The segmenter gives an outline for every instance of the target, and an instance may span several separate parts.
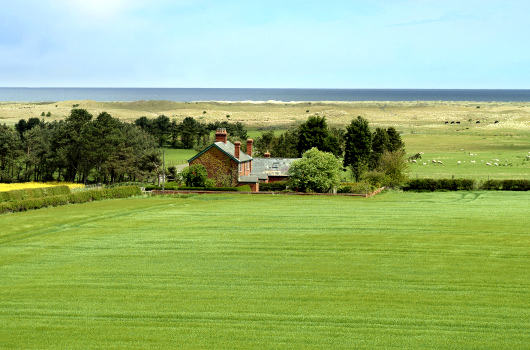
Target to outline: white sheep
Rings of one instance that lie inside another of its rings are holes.
[[[491,166],[492,164],[488,162],[487,161],[486,165]]]
[[[498,163],[494,163],[495,166],[498,166]]]
[[[413,159],[415,160],[412,160],[413,163],[417,163],[417,160]]]
[[[457,161],[459,162],[456,164],[460,165],[461,163],[461,161]]]
[[[471,163],[475,163],[475,160],[472,160]]]
[[[423,165],[427,165],[428,164],[424,162]]]
[[[439,164],[442,164],[442,161],[438,161]]]

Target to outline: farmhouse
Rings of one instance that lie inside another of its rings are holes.
[[[234,144],[227,140],[227,134],[226,129],[217,129],[215,136],[215,142],[189,160],[189,165],[201,164],[206,168],[209,178],[214,180],[217,186],[223,186],[227,187],[249,185],[252,191],[259,191],[259,183],[280,181],[288,179],[288,172],[290,164],[295,159],[287,158],[271,158],[269,153],[265,153],[265,158],[252,158],[253,139],[247,139],[247,153],[242,152],[241,147],[241,143],[237,140]]]

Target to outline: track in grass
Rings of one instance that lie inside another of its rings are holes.
[[[530,299],[528,211],[529,193],[458,192],[454,193],[399,194],[390,193],[371,198],[211,195],[186,198],[155,198],[105,201],[5,215],[0,218],[0,320],[0,348],[323,348],[525,348],[530,341]]]

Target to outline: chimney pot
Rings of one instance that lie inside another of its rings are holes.
[[[253,141],[252,139],[248,139],[247,142],[247,156],[248,154],[251,158],[252,157],[253,149],[252,150],[253,145]]]
[[[270,153],[267,151],[268,152],[264,153],[264,158],[270,158]]]
[[[218,128],[215,135],[215,142],[222,142],[226,144],[227,140],[227,134],[226,129],[222,128]]]

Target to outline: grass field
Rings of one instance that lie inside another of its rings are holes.
[[[95,202],[0,216],[0,348],[48,349],[65,348],[118,349],[175,348],[346,349],[365,348],[527,349],[530,343],[530,273],[529,193],[499,192],[411,193],[390,192],[371,198],[226,195],[207,195],[184,198],[159,197]]]

